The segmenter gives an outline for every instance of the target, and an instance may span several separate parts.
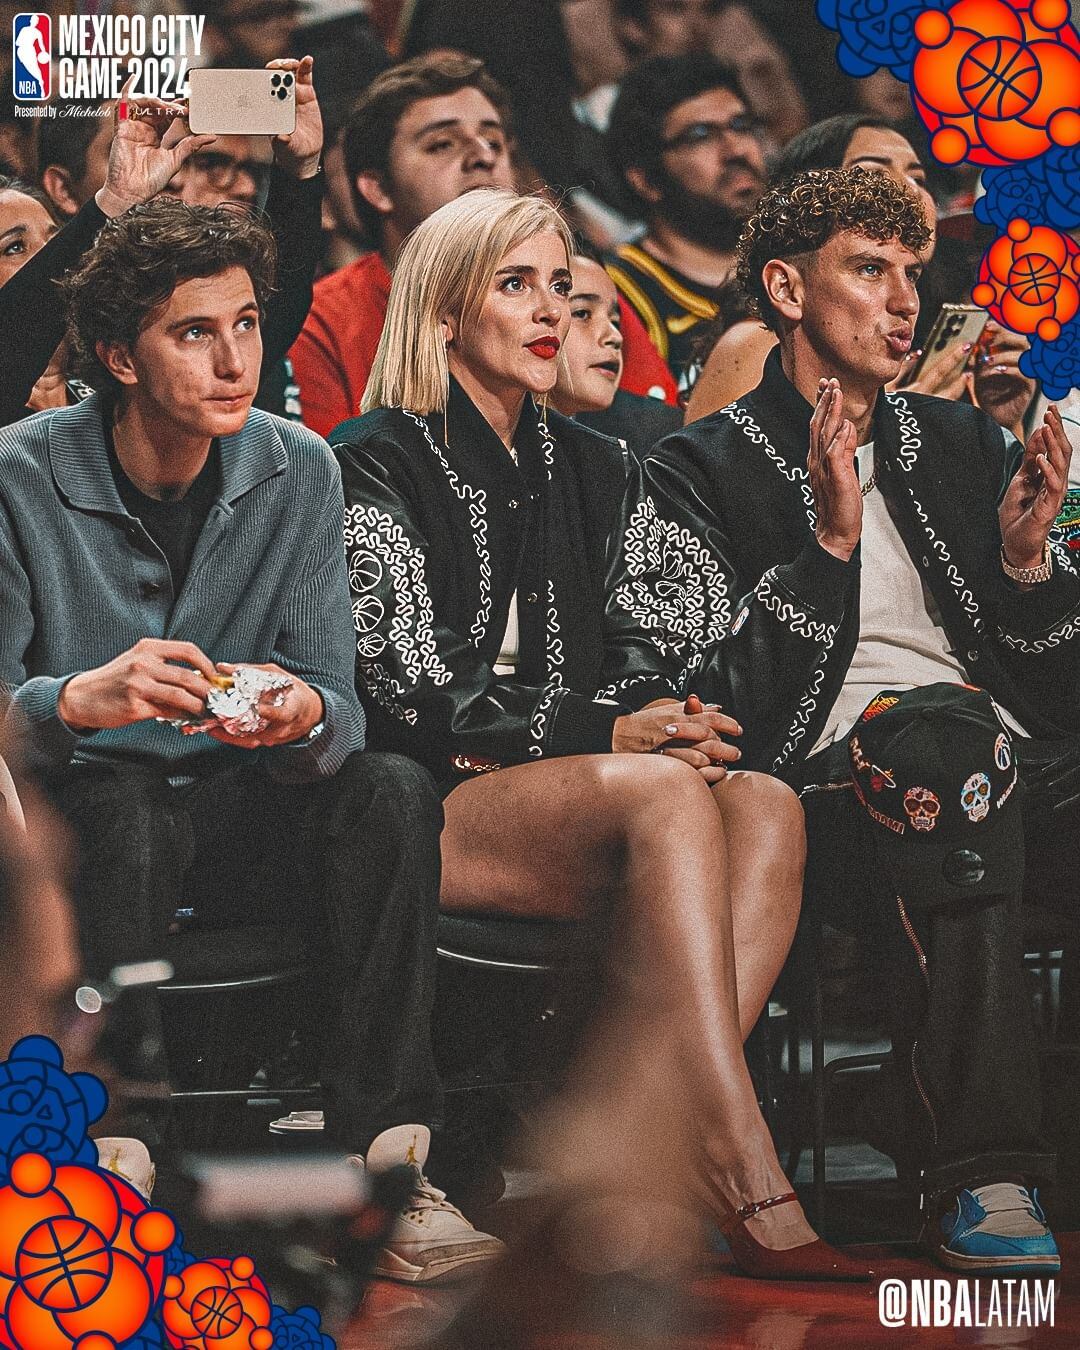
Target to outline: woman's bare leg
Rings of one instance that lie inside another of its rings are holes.
[[[795,792],[778,780],[764,774],[736,771],[711,789],[720,812],[727,842],[734,945],[741,1030],[744,1041],[760,1016],[781,971],[793,940],[801,905],[806,846],[803,811]]]
[[[739,1205],[790,1189],[758,1107],[743,1055],[736,982],[727,854],[722,817],[703,778],[686,764],[662,757],[601,754],[512,767],[460,785],[445,801],[442,902],[446,910],[564,918],[580,918],[615,896],[632,957],[622,962],[631,979],[642,978],[636,1014],[645,1021],[661,1004],[677,1033],[672,1042],[680,1063],[683,1099],[704,1135],[706,1183],[715,1208]],[[767,1245],[785,1249],[813,1239],[799,1207],[788,1204],[752,1218],[753,1233]]]

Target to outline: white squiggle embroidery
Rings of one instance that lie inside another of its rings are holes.
[[[688,530],[660,517],[650,496],[635,507],[624,538],[624,559],[631,580],[617,587],[614,600],[644,630],[649,632],[661,653],[681,652],[688,646],[708,646],[720,640],[726,631],[730,610],[723,570],[703,542]]]
[[[761,579],[755,589],[755,594],[767,610],[773,613],[779,621],[798,634],[825,646],[830,646],[837,630],[837,626],[811,620],[806,612],[798,609],[775,588],[775,569],[770,569]]]
[[[567,694],[567,690],[554,683],[547,686],[536,705],[530,724],[530,736],[532,743],[528,748],[529,755],[536,758],[544,756],[543,744],[547,729],[548,716],[553,710],[557,702]]]
[[[538,419],[538,427],[542,437],[544,462],[547,469],[547,479],[551,482],[554,459],[554,440],[542,416]]]
[[[384,650],[370,622],[371,614],[355,614],[357,604],[383,603],[369,593],[354,600],[354,619],[358,619],[358,671],[371,696],[392,715],[415,725],[418,712],[402,703],[426,676],[438,687],[450,682],[452,675],[439,658],[433,632],[434,615],[425,575],[425,558],[390,515],[371,506],[357,505],[348,508],[345,514],[344,541],[347,550],[354,550],[349,557],[350,572],[355,576],[370,577],[375,562],[389,574],[395,607],[387,636],[410,683],[405,685],[374,659]]]
[[[800,488],[811,529],[815,529],[817,519],[813,493],[806,470],[798,465],[789,465],[772,444],[767,435],[744,408],[737,403],[731,403],[718,411],[739,427],[750,441],[759,446],[787,480]]]
[[[651,673],[642,673],[616,681],[598,692],[596,696],[599,700],[613,698],[618,694],[627,690],[638,684],[647,683],[655,680],[657,676]]]
[[[491,563],[487,540],[486,491],[462,482],[433,438],[426,421],[409,409],[400,410],[420,428],[430,448],[438,460],[455,494],[468,508],[480,575],[478,614],[470,630],[475,645],[479,647],[484,640],[491,615]]]
[[[996,631],[998,636],[1010,649],[1031,655],[1041,654],[1056,647],[1080,635],[1080,620],[1074,615],[1063,622],[1060,626],[1041,638],[1030,640],[1011,634],[1000,628]]]
[[[951,556],[944,543],[935,533],[921,504],[912,495],[911,500],[931,544],[938,556],[945,565],[947,578],[959,597],[965,611],[972,616],[972,623],[975,630],[981,632],[984,628],[984,622],[979,615],[979,607],[965,581],[952,561]]]
[[[921,429],[905,398],[900,395],[886,394],[886,401],[896,413],[900,435],[900,446],[898,452],[898,459],[903,470],[909,473],[916,463],[922,446]]]
[[[549,580],[547,584],[547,619],[546,648],[548,675],[553,684],[561,686],[563,679],[561,669],[564,663],[564,653],[558,611],[556,605],[553,581]]]
[[[937,537],[921,504],[912,495],[912,502],[933,548],[946,567],[947,578],[959,597],[965,611],[972,616],[974,630],[982,632],[985,624],[979,614],[979,607],[966,583],[951,559],[951,555],[942,540]],[[923,444],[919,422],[911,411],[906,399],[899,395],[886,395],[886,399],[896,414],[899,426],[901,444],[898,453],[898,458],[903,469],[908,472],[914,467]]]
[[[780,769],[794,753],[799,743],[806,733],[813,713],[817,706],[817,699],[822,687],[828,654],[828,650],[808,683],[807,688],[796,710],[795,719],[788,731],[788,738],[782,750],[773,762],[772,771]]]
[[[1054,558],[1054,566],[1073,575],[1079,575],[1080,571],[1073,559],[1073,552],[1060,536],[1056,529],[1052,528],[1050,533],[1049,542]]]

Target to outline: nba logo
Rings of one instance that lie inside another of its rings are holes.
[[[51,18],[45,13],[23,13],[15,16],[13,22],[13,92],[16,99],[27,101],[46,101],[51,93]]]

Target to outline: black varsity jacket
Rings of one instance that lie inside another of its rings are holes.
[[[814,537],[815,509],[806,464],[812,408],[786,378],[774,349],[759,386],[746,397],[663,439],[639,467],[628,488],[608,593],[608,623],[622,635],[622,667],[611,687],[616,696],[637,707],[668,692],[693,692],[719,703],[744,726],[742,767],[769,770],[795,780],[841,688],[858,641],[860,549],[846,564],[822,549]],[[903,540],[941,611],[946,632],[972,684],[985,688],[1034,735],[1060,735],[1080,728],[1080,576],[1067,549],[1055,544],[1053,578],[1022,593],[1003,575],[997,506],[1022,453],[989,417],[970,406],[917,394],[881,394],[874,415],[875,467]]]
[[[627,474],[622,447],[551,410],[545,420],[527,400],[514,440],[518,464],[459,386],[452,380],[448,414],[423,417],[398,409],[380,409],[342,423],[329,437],[342,468],[346,502],[346,541],[357,643],[357,685],[368,716],[368,746],[402,752],[426,764],[444,784],[458,771],[570,754],[610,751],[613,721],[626,707],[596,700],[602,681],[606,541],[616,525]],[[516,677],[494,675],[514,591],[518,596],[520,643]]]

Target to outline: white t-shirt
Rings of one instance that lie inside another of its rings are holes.
[[[515,675],[519,656],[519,628],[517,591],[515,590],[511,597],[507,621],[498,658],[493,667],[494,674],[502,676]],[[510,447],[508,451],[516,465],[518,462],[518,455],[514,447]]]
[[[969,677],[959,657],[951,650],[938,608],[917,567],[905,547],[880,491],[875,488],[864,497],[861,553],[859,641],[842,689],[810,754],[814,754],[846,736],[870,700],[882,689],[906,690],[940,682],[969,684]],[[860,482],[865,485],[873,472],[874,450],[872,441],[857,450]],[[1015,720],[999,708],[1007,726],[1023,734]]]
[[[1068,477],[1068,487],[1073,488],[1080,487],[1080,388],[1073,388],[1064,398],[1054,400],[1062,419],[1064,429],[1072,448],[1072,454]],[[1037,397],[1033,415],[1030,425],[1033,428],[1043,425],[1043,418],[1050,401],[1041,392]]]

